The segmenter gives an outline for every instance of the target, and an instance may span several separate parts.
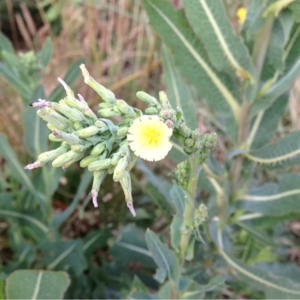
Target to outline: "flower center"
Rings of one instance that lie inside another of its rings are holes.
[[[144,131],[144,135],[145,143],[150,146],[158,146],[161,142],[162,135],[161,134],[157,128],[150,127],[146,127]]]

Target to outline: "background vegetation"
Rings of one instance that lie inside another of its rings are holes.
[[[15,1],[7,0],[0,3],[1,22],[0,47],[0,170],[0,257],[1,261],[0,298],[25,298],[34,293],[35,282],[53,284],[56,294],[49,295],[42,287],[37,298],[93,298],[275,298],[299,298],[300,217],[299,160],[299,84],[297,80],[300,70],[300,1],[251,0],[247,1],[216,1],[108,0],[104,1],[58,0]],[[200,229],[202,242],[192,241],[184,264],[180,266],[180,277],[175,271],[176,240],[169,233],[171,223],[183,213],[178,206],[186,191],[173,184],[169,174],[186,156],[175,145],[168,159],[154,165],[139,161],[133,172],[133,194],[138,217],[133,218],[127,210],[122,190],[108,177],[102,185],[98,210],[92,206],[90,193],[91,175],[76,164],[64,171],[47,165],[29,174],[22,167],[32,161],[42,152],[54,148],[55,144],[48,141],[49,130],[28,105],[39,97],[58,102],[66,94],[55,78],[61,77],[77,92],[81,93],[95,112],[101,99],[84,84],[78,67],[83,62],[98,82],[115,92],[116,96],[141,109],[143,105],[137,101],[135,93],[141,89],[156,97],[159,90],[165,89],[173,105],[181,105],[187,124],[203,133],[218,132],[217,149],[202,167],[195,201],[208,207],[207,224]],[[156,245],[168,255],[166,264],[160,264],[152,245]],[[240,23],[235,13],[242,7],[248,10],[246,22]],[[158,262],[161,272],[155,274]]]

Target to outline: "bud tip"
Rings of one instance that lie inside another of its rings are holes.
[[[134,218],[135,216],[136,218],[136,213],[132,203],[128,203],[127,206]]]

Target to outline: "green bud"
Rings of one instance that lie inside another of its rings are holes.
[[[153,107],[149,107],[145,109],[145,113],[149,115],[158,115],[159,112],[157,108]]]
[[[98,120],[93,124],[99,128],[107,127],[106,123],[100,120]]]
[[[94,125],[88,127],[75,131],[74,134],[82,138],[87,138],[95,135],[99,132],[99,128],[95,126],[92,126]]]
[[[61,130],[65,129],[69,127],[69,124],[67,119],[56,112],[53,108],[49,107],[43,107],[37,111],[37,114],[45,121],[53,125],[57,128]]]
[[[199,130],[200,129],[196,129],[192,131],[191,138],[195,140],[199,140],[201,136],[201,134]]]
[[[80,167],[84,168],[88,166],[91,163],[99,159],[99,158],[95,156],[90,155],[88,156],[87,156],[80,161]]]
[[[86,107],[82,109],[82,113],[89,118],[95,121],[97,120],[97,116],[96,115],[89,107]]]
[[[111,159],[104,159],[102,160],[98,160],[89,164],[88,169],[90,171],[96,171],[108,169],[111,165]]]
[[[55,167],[60,167],[69,162],[70,161],[78,160],[82,158],[82,153],[75,152],[71,150],[59,156],[52,162],[52,166]]]
[[[80,160],[81,160],[84,155],[84,152],[80,152],[82,153],[78,153],[78,156],[62,165],[62,167],[64,170],[74,163]]]
[[[48,123],[47,124],[48,129],[52,130],[50,131],[57,130],[57,128],[52,124]]]
[[[72,128],[75,130],[79,130],[84,128],[81,122],[73,122],[72,124]]]
[[[95,171],[93,174],[93,183],[91,192],[92,196],[92,199],[94,207],[98,207],[98,205],[97,201],[98,195],[100,188],[101,185],[103,181],[104,180],[107,173],[107,172],[102,170],[100,171]]]
[[[116,182],[120,181],[121,179],[124,175],[124,173],[129,164],[127,156],[123,156],[118,162],[115,168],[113,176],[113,180]]]
[[[98,112],[99,116],[106,118],[116,116],[120,116],[120,113],[115,111],[112,109],[100,109]]]
[[[74,97],[66,97],[62,100],[70,107],[76,109],[80,111],[84,110],[83,109],[87,107],[86,103],[80,101]]]
[[[185,146],[190,147],[192,147],[194,144],[194,140],[190,138],[187,138],[185,141]]]
[[[61,131],[53,130],[53,134],[56,138],[61,139],[71,145],[74,145],[79,144],[84,142],[76,135],[72,134],[71,134]]]
[[[187,138],[188,137],[190,137],[191,133],[192,133],[190,128],[187,126],[185,122],[181,122],[181,123],[178,128],[179,133],[183,136]]]
[[[125,137],[127,135],[129,128],[130,127],[125,126],[124,127],[120,127],[117,132],[117,135],[120,137]]]
[[[121,185],[124,193],[125,195],[125,199],[127,203],[127,206],[134,217],[136,214],[133,206],[132,191],[131,181],[130,174],[126,169],[124,172],[124,175],[119,182],[120,182]]]
[[[54,136],[52,132],[51,134],[48,135],[48,139],[51,141],[56,142],[63,142],[63,140]]]
[[[113,167],[108,168],[107,170],[108,174],[113,174],[115,169],[115,167],[111,166]]]
[[[84,78],[84,82],[92,88],[97,94],[101,96],[101,97],[105,102],[114,103],[116,102],[116,99],[114,93],[103,86],[97,82],[95,80],[89,73],[85,67],[85,65],[83,64],[79,66],[81,70]]]
[[[63,99],[58,102],[59,104],[64,106],[68,106],[69,105],[65,102],[67,101],[64,101]]]
[[[137,98],[138,98],[149,105],[150,106],[156,106],[160,104],[158,102],[157,99],[146,93],[142,91],[140,91],[136,93]]]
[[[62,114],[69,119],[74,122],[80,122],[85,121],[85,116],[79,111],[76,109],[68,107],[70,106],[65,106],[58,103],[53,102],[51,106],[55,109],[54,110]]]
[[[136,162],[137,158],[133,152],[130,152],[130,159],[127,169],[129,171],[132,169]]]
[[[120,112],[125,116],[131,118],[135,116],[135,114],[134,109],[130,106],[123,100],[117,100],[116,105]]]
[[[114,105],[115,104],[104,102],[103,102],[99,104],[99,109],[113,109]]]
[[[106,147],[105,143],[100,143],[95,146],[94,147],[91,152],[92,157],[93,156],[97,156],[101,154],[105,149]]]
[[[83,152],[90,148],[92,145],[91,143],[87,142],[84,144],[79,144],[73,145],[71,146],[71,150],[75,152]]]
[[[171,106],[167,97],[167,95],[164,91],[160,91],[159,94],[159,98],[163,108],[167,108],[171,107]]]
[[[39,155],[37,160],[40,164],[40,166],[41,166],[50,161],[55,159],[56,158],[60,155],[68,151],[70,147],[68,145],[64,144],[63,145],[53,150],[42,153]]]
[[[206,221],[208,217],[208,213],[207,208],[205,204],[200,204],[198,208],[198,209],[195,210],[194,220],[195,224],[197,227],[202,224]]]

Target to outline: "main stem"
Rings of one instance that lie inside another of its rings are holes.
[[[194,201],[196,193],[198,177],[199,176],[200,168],[197,163],[197,159],[194,155],[190,160],[191,166],[191,173],[189,183],[187,189],[188,193],[186,193],[185,198],[184,222],[183,226],[184,226],[182,234],[179,249],[180,247],[180,262],[182,267],[185,260],[187,249],[191,238],[194,215],[195,208]]]

